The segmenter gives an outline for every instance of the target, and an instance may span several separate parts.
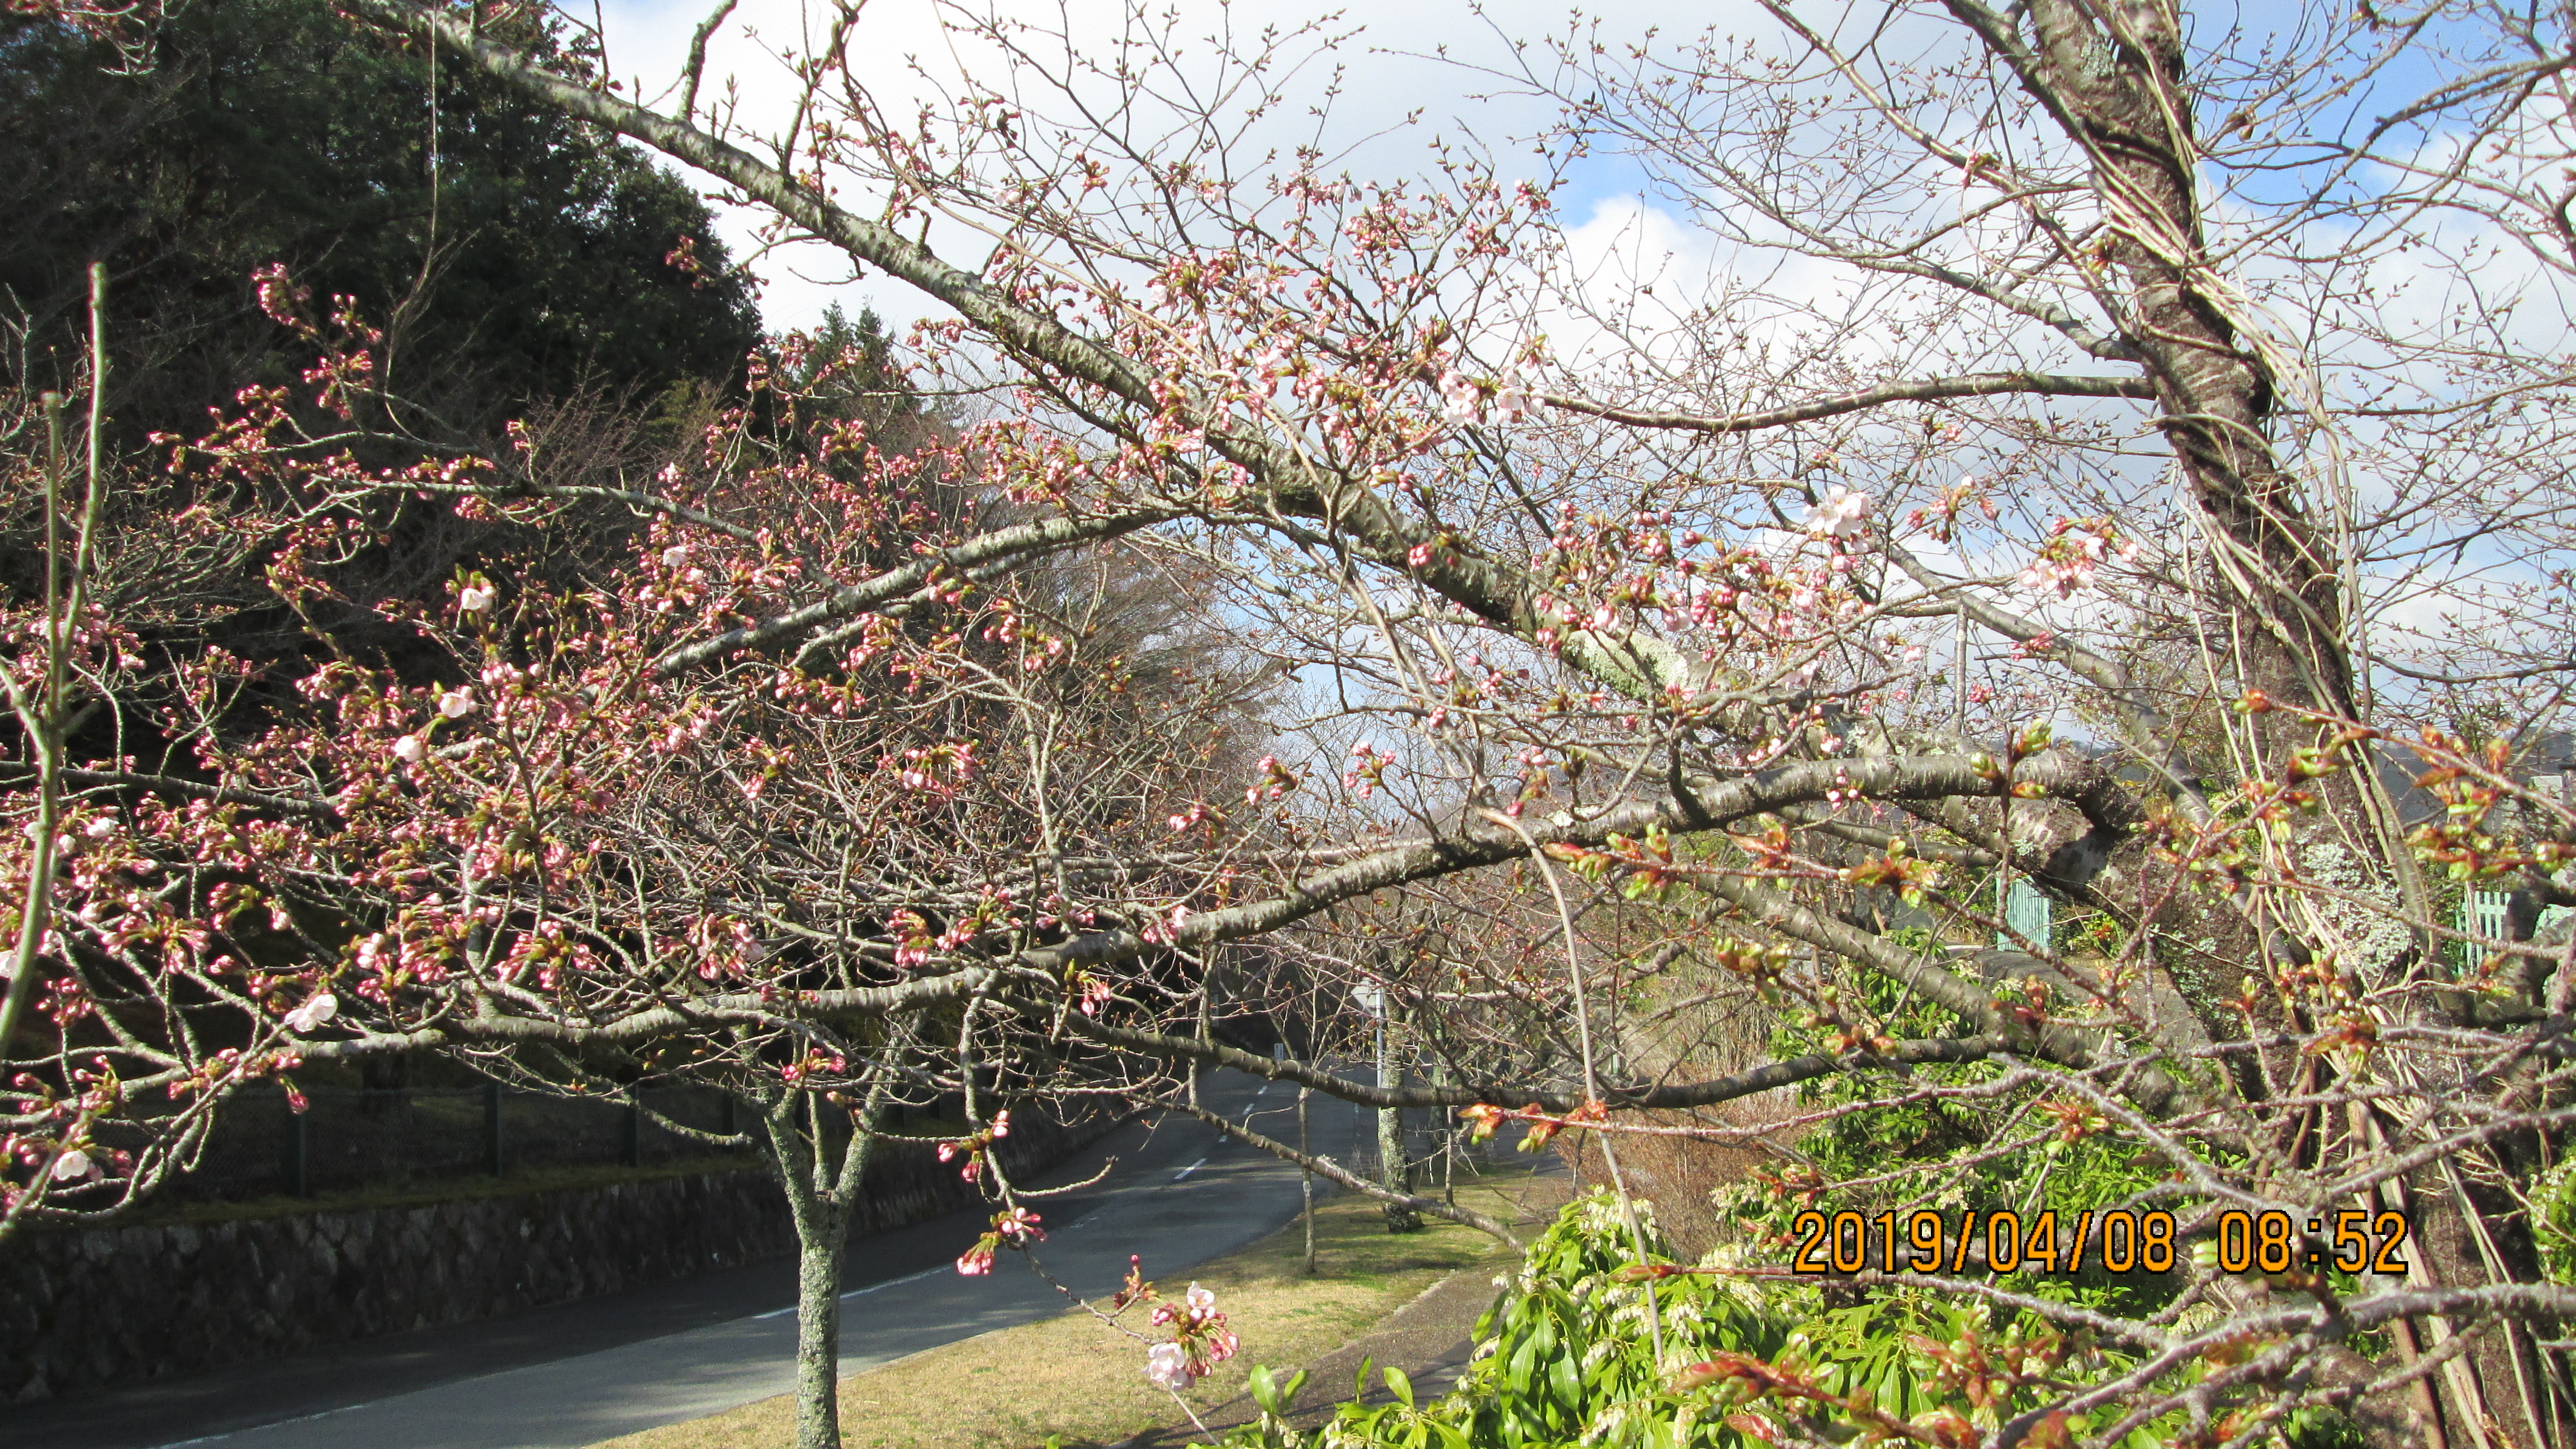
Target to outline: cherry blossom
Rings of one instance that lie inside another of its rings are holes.
[[[300,1033],[312,1032],[335,1016],[339,1008],[338,998],[327,991],[316,994],[284,1016],[285,1025]]]
[[[1871,497],[1842,485],[1834,485],[1822,500],[1811,506],[1804,524],[1812,535],[1841,541],[1855,540],[1864,532],[1871,509]]]
[[[1444,403],[1443,417],[1449,424],[1458,425],[1476,421],[1482,410],[1484,392],[1477,384],[1453,367],[1444,371],[1439,378],[1439,390]]]
[[[1239,1351],[1240,1339],[1228,1326],[1226,1315],[1218,1311],[1214,1292],[1193,1281],[1178,1302],[1158,1301],[1150,1317],[1154,1326],[1172,1328],[1172,1339],[1149,1346],[1146,1370],[1149,1381],[1177,1392],[1193,1383]],[[1141,1265],[1132,1260],[1127,1287],[1116,1300],[1120,1304],[1156,1298],[1152,1285],[1142,1282]]]
[[[1198,1376],[1192,1372],[1186,1348],[1175,1342],[1159,1342],[1148,1347],[1144,1372],[1148,1383],[1176,1394],[1190,1387]]]

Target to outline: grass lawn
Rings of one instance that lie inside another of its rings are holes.
[[[1076,1310],[1055,1318],[962,1340],[842,1380],[841,1409],[847,1449],[1030,1449],[1059,1434],[1067,1444],[1108,1444],[1183,1418],[1169,1397],[1143,1379],[1144,1346]],[[1317,1205],[1317,1275],[1304,1276],[1299,1224],[1175,1278],[1156,1279],[1158,1288],[1176,1297],[1193,1279],[1211,1288],[1242,1342],[1241,1354],[1199,1383],[1188,1397],[1202,1411],[1238,1396],[1251,1364],[1297,1368],[1352,1340],[1453,1271],[1472,1266],[1500,1273],[1510,1259],[1493,1239],[1437,1218],[1420,1234],[1388,1235],[1377,1205],[1354,1194],[1337,1194]],[[794,1442],[793,1397],[784,1396],[608,1442],[615,1449],[780,1449]],[[1460,1184],[1460,1201],[1510,1221],[1517,1204],[1498,1188]],[[1146,1330],[1143,1311],[1129,1312],[1130,1327]],[[1528,1180],[1515,1172],[1497,1180],[1518,1188]]]

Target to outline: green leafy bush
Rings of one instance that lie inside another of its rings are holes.
[[[1762,1310],[1760,1295],[1740,1281],[1705,1275],[1642,1279],[1621,1272],[1640,1261],[1615,1198],[1604,1191],[1577,1198],[1532,1245],[1503,1298],[1477,1326],[1477,1355],[1453,1392],[1434,1401],[1418,1402],[1400,1372],[1383,1370],[1393,1400],[1375,1405],[1357,1401],[1370,1385],[1365,1365],[1353,1397],[1312,1437],[1287,1429],[1278,1414],[1301,1381],[1255,1373],[1253,1392],[1266,1411],[1263,1421],[1227,1437],[1229,1447],[1385,1445],[1392,1449],[1507,1449],[1578,1442],[1646,1446],[1736,1446],[1759,1442],[1722,1422],[1711,1394],[1669,1387],[1687,1366],[1724,1353],[1770,1357],[1788,1346],[1787,1322]],[[1669,1263],[1651,1226],[1651,1205],[1638,1205],[1650,1263]],[[1664,1347],[1660,1364],[1652,1347],[1659,1333]]]
[[[1722,1248],[1695,1266],[1671,1263],[1643,1202],[1635,1238],[1614,1196],[1599,1190],[1575,1200],[1529,1249],[1503,1297],[1478,1325],[1476,1356],[1452,1393],[1424,1402],[1396,1369],[1379,1370],[1390,1397],[1369,1404],[1373,1365],[1363,1364],[1349,1400],[1312,1432],[1293,1428],[1286,1411],[1307,1376],[1255,1369],[1250,1386],[1262,1418],[1222,1437],[1222,1449],[1523,1449],[1576,1444],[1614,1449],[1743,1449],[1793,1440],[1974,1446],[1998,1436],[2037,1449],[2093,1439],[2121,1425],[2121,1399],[2071,1414],[2056,1408],[2085,1387],[2136,1368],[2134,1360],[2001,1304],[1963,1300],[1900,1284],[1869,1287],[1762,1276],[1750,1253]],[[2307,1449],[2342,1443],[2346,1425],[2325,1415],[2299,1415],[2268,1430],[2277,1441]],[[2128,1449],[2167,1445],[2179,1426],[2161,1420],[2127,1426],[2117,1443]],[[2209,1363],[2175,1370],[2177,1383],[2224,1366]]]

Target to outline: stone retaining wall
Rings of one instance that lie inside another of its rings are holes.
[[[72,1231],[29,1230],[0,1248],[0,1403],[18,1403],[283,1356],[326,1343],[487,1318],[793,1253],[793,1232],[782,1195],[768,1170],[744,1170],[639,1181],[585,1189],[465,1198],[419,1206]],[[977,1192],[927,1149],[888,1152],[871,1165],[859,1234],[921,1221],[969,1204]],[[1030,1115],[1003,1144],[1003,1166],[1014,1175],[1042,1170],[1114,1127],[1109,1116],[1067,1128]]]

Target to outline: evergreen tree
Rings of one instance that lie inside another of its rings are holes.
[[[280,261],[320,299],[346,293],[388,335],[379,360],[389,391],[409,404],[400,421],[428,437],[469,438],[533,402],[586,391],[649,398],[679,383],[730,383],[758,329],[747,279],[727,268],[703,201],[630,147],[534,106],[442,59],[433,92],[428,58],[360,38],[321,0],[207,0],[174,11],[153,37],[149,70],[120,74],[115,50],[47,20],[0,20],[0,197],[12,222],[0,235],[0,312],[26,328],[7,380],[33,389],[70,382],[90,260],[110,265],[117,413],[128,437],[147,427],[192,427],[243,384],[290,381],[298,364],[277,328],[257,310],[249,273]],[[583,59],[522,20],[516,40],[576,66]]]

